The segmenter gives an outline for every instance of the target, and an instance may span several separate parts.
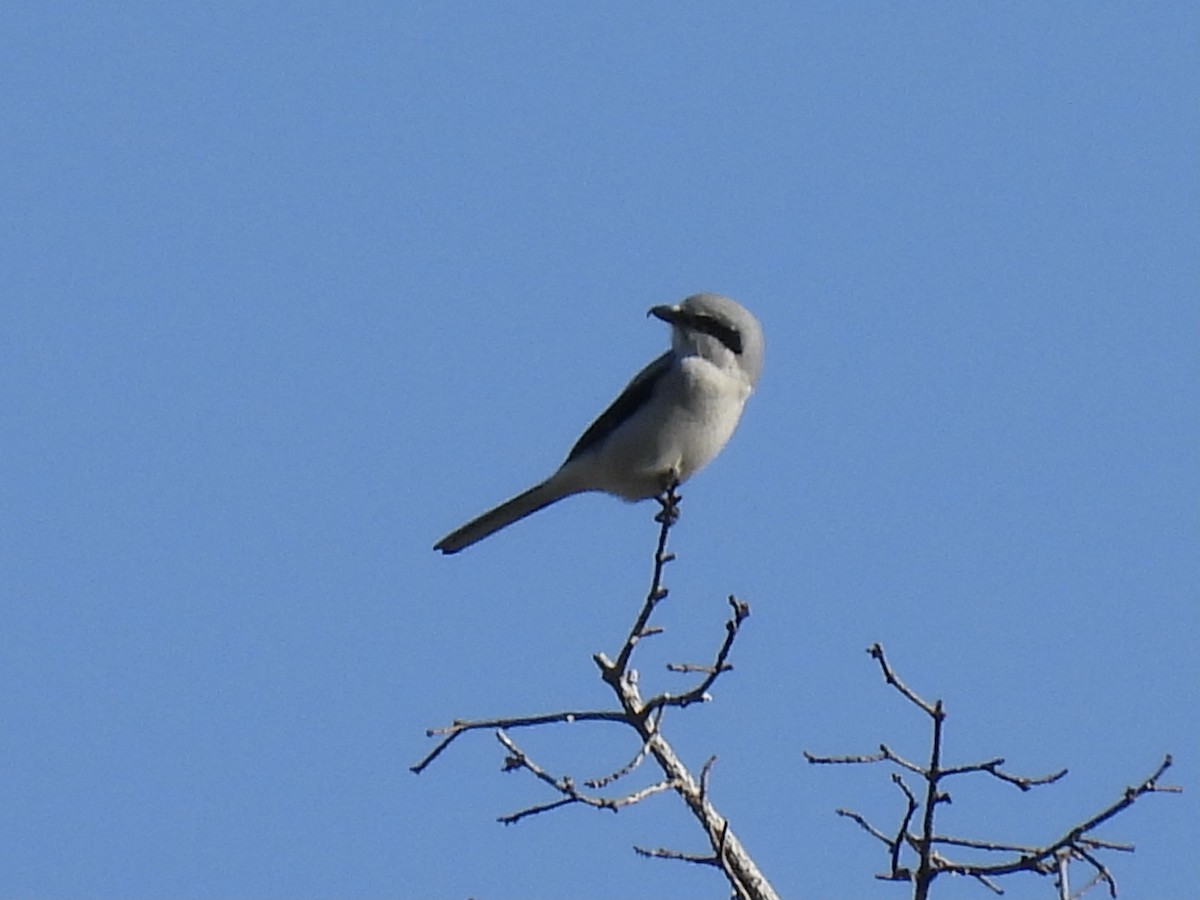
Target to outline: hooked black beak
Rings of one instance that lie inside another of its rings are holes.
[[[684,316],[683,311],[677,306],[663,305],[655,306],[648,310],[647,316],[653,316],[663,321],[673,325],[681,321]]]

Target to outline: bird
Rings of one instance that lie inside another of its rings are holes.
[[[641,370],[578,439],[559,468],[548,478],[454,530],[436,543],[433,549],[451,555],[568,496],[586,492],[604,492],[631,502],[651,498],[687,480],[721,452],[739,422],[745,403],[760,377],[765,346],[760,324],[748,310],[730,298],[715,293],[697,293],[674,305],[656,305],[646,313],[671,325],[671,348]]]

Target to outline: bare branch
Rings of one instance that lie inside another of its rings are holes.
[[[880,744],[880,751],[883,758],[894,763],[907,770],[924,778],[929,778],[930,772],[916,764],[909,761],[902,757],[885,744]]]
[[[1177,786],[1159,786],[1158,781],[1173,764],[1173,757],[1168,753],[1154,772],[1140,784],[1126,787],[1120,800],[1115,803],[1075,829],[1073,833],[1083,834],[1090,831],[1131,805],[1141,796],[1148,793],[1160,792],[1179,793],[1183,789]]]
[[[708,668],[706,677],[692,689],[680,695],[662,694],[647,701],[646,708],[650,710],[666,706],[685,707],[695,702],[705,702],[708,698],[708,691],[722,672],[731,670],[732,666],[726,662],[741,625],[750,613],[749,605],[731,594],[727,599],[733,610],[733,615],[726,623],[726,636],[717,654],[714,664]]]
[[[832,765],[853,764],[868,764],[886,761],[890,761],[911,772],[924,778],[929,774],[925,769],[899,755],[886,744],[881,744],[879,753],[872,754],[851,755],[839,756],[819,756],[803,750],[805,760],[811,764],[828,764]]]
[[[982,875],[972,875],[973,878],[997,895],[1003,895],[1004,891],[994,880]]]
[[[450,726],[426,731],[428,737],[444,735],[443,739],[419,762],[409,768],[418,775],[431,763],[456,739],[463,734],[474,730],[485,729],[529,727],[555,723],[570,723],[590,721],[626,722],[626,714],[619,711],[566,711],[528,716],[508,717],[474,720],[454,720]]]
[[[1085,837],[1090,842],[1089,832],[1130,806],[1140,797],[1150,793],[1176,793],[1182,790],[1176,786],[1160,786],[1157,782],[1172,764],[1172,757],[1168,754],[1152,775],[1139,784],[1126,787],[1120,799],[1089,819],[1072,827],[1055,841],[1013,861],[986,866],[955,866],[955,871],[965,874],[975,872],[990,875],[1001,875],[1019,871],[1043,871],[1047,859],[1067,848],[1090,862]],[[1115,884],[1110,884],[1110,889],[1115,891]]]
[[[506,823],[572,804],[615,810],[669,789],[678,793],[704,830],[714,853],[709,857],[659,850],[636,849],[644,855],[698,862],[718,867],[726,877],[735,897],[747,900],[778,900],[773,889],[709,799],[709,778],[715,757],[707,760],[697,781],[660,731],[661,719],[667,706],[682,707],[708,698],[707,693],[719,675],[732,668],[727,659],[740,626],[749,613],[749,606],[731,595],[728,599],[734,614],[726,624],[726,634],[712,667],[678,667],[703,673],[705,677],[692,689],[678,696],[663,694],[646,703],[640,695],[637,672],[629,665],[639,640],[662,630],[649,622],[654,610],[668,593],[662,582],[665,565],[675,557],[665,549],[669,529],[678,516],[679,497],[673,484],[659,499],[661,510],[655,518],[660,525],[650,588],[627,637],[613,661],[603,653],[593,654],[603,681],[611,687],[619,702],[620,710],[554,713],[545,715],[469,721],[457,720],[448,728],[430,731],[429,736],[444,735],[436,747],[412,769],[420,773],[455,739],[468,731],[491,727],[508,752],[504,766],[506,771],[525,769],[561,795],[559,799],[524,809],[500,818]],[[642,744],[630,762],[609,775],[583,783],[590,791],[609,785],[630,773],[646,759],[651,757],[665,776],[663,781],[621,797],[598,797],[579,788],[572,778],[551,776],[512,741],[503,729],[575,721],[619,722],[635,730]]]
[[[504,765],[505,772],[521,768],[526,769],[536,777],[562,794],[564,799],[548,804],[530,807],[513,814],[499,817],[498,821],[510,825],[523,818],[573,803],[581,803],[595,808],[616,811],[623,807],[635,804],[648,797],[676,787],[672,781],[663,781],[618,798],[596,797],[583,793],[576,788],[573,780],[569,777],[555,778],[538,765],[501,730],[497,730],[496,736],[509,752]]]
[[[851,764],[865,764],[885,761],[889,757],[884,753],[865,755],[833,756],[819,756],[803,750],[805,760],[811,764],[828,764],[832,765]]]
[[[667,663],[666,667],[668,671],[685,674],[694,673],[711,674],[717,671],[712,665],[707,665],[683,663]],[[731,671],[733,668],[732,664],[726,664],[718,671]]]
[[[889,847],[893,846],[893,840],[872,825],[860,814],[854,811],[842,808],[834,810],[837,815],[851,819],[858,824],[861,828]]]
[[[879,878],[913,881],[916,900],[927,898],[932,882],[942,873],[969,877],[998,893],[1002,893],[994,878],[1023,871],[1044,875],[1056,875],[1060,898],[1080,897],[1091,885],[1103,882],[1115,898],[1116,886],[1112,874],[1095,854],[1097,850],[1133,851],[1132,845],[1101,840],[1089,834],[1147,793],[1179,792],[1179,787],[1159,783],[1173,761],[1168,754],[1148,778],[1125,789],[1117,800],[1092,817],[1071,827],[1056,840],[1041,846],[986,841],[935,834],[934,825],[937,804],[950,803],[950,797],[939,785],[947,777],[978,773],[989,775],[1024,791],[1057,782],[1067,774],[1066,769],[1035,777],[1016,775],[1003,770],[1004,759],[1000,757],[969,764],[943,767],[942,760],[943,733],[946,715],[942,700],[930,704],[905,685],[891,668],[880,645],[875,643],[868,651],[879,664],[887,683],[930,717],[932,728],[929,763],[925,769],[903,758],[884,743],[877,754],[850,756],[818,756],[805,752],[806,761],[816,764],[864,764],[889,761],[899,768],[920,776],[925,784],[924,801],[921,805],[898,773],[891,777],[906,797],[906,806],[895,837],[889,837],[868,823],[861,815],[839,808],[838,815],[850,818],[889,849],[890,874]],[[935,845],[957,847],[996,853],[1015,854],[1014,858],[990,864],[960,863],[947,859],[935,850]],[[1066,870],[1072,858],[1087,862],[1097,873],[1088,886],[1074,894],[1070,893]],[[915,873],[902,864],[901,854],[906,845],[916,853],[918,861]],[[923,806],[921,836],[914,835],[908,830],[917,810]]]
[[[527,817],[554,810],[578,802],[577,798],[571,797],[566,797],[549,803],[531,806],[507,815],[497,817],[497,821],[506,825],[514,824]]]
[[[629,774],[639,766],[647,756],[649,749],[648,741],[643,741],[642,745],[632,759],[625,765],[608,775],[598,778],[589,780],[584,783],[589,787],[596,789],[602,788]],[[649,730],[652,734],[658,732],[665,709],[659,709],[649,725]]]
[[[1079,838],[1079,843],[1084,846],[1091,848],[1102,849],[1107,849],[1119,852],[1124,852],[1131,853],[1135,851],[1135,845],[1129,843],[1113,842],[1089,836]]]
[[[986,851],[1031,854],[1037,853],[1040,848],[1016,844],[1009,844],[965,838],[961,838],[943,835],[935,835],[932,839],[934,843]]]
[[[881,645],[877,642],[866,650],[879,664],[886,681],[914,704],[931,716],[935,716],[935,706],[931,705],[906,686],[895,674],[888,663]]]
[[[1098,884],[1103,883],[1108,872],[1105,868],[1103,871],[1094,872],[1091,878],[1077,891],[1070,893],[1070,900],[1077,900],[1085,895],[1094,887]],[[1065,852],[1062,856],[1065,860],[1069,861],[1072,856],[1070,852]],[[1110,890],[1114,887],[1110,884]]]
[[[1096,871],[1095,877],[1089,882],[1089,886],[1102,881],[1108,886],[1110,897],[1114,898],[1118,895],[1115,880],[1105,865],[1091,854],[1081,847],[1075,846],[1072,851],[1093,866]]]
[[[661,732],[650,734],[646,732],[646,719],[637,713],[644,708],[636,685],[623,678],[615,686],[623,706],[631,712],[632,723],[646,741],[656,762],[669,779],[676,783],[676,791],[705,830],[715,854],[720,859],[720,866],[737,896],[765,900],[778,900],[774,890],[731,830],[727,821],[712,805],[708,797]]]
[[[939,792],[942,734],[945,715],[942,702],[939,698],[929,712],[933,721],[933,733],[929,767],[926,773],[926,792],[921,839],[918,843],[918,864],[914,900],[926,900],[930,887],[939,870],[934,867],[932,859],[935,809],[944,798]],[[878,657],[890,683],[895,684],[910,700],[916,697],[895,678],[888,667],[880,644],[874,644],[878,651]],[[923,701],[915,699],[918,704],[925,708]]]
[[[637,854],[643,857],[681,861],[697,864],[720,867],[720,859],[715,855],[704,855],[685,853],[664,848],[650,849],[635,845],[634,849]]]
[[[661,584],[665,565],[674,559],[674,554],[665,552],[669,530],[679,516],[678,504],[682,498],[677,493],[677,483],[672,483],[657,499],[662,509],[654,518],[660,525],[650,589],[632,628],[615,661],[605,673],[606,681],[610,678],[618,680],[624,675],[634,648],[640,639],[648,634],[647,623],[655,608],[669,593]]]
[[[1069,866],[1071,855],[1069,852],[1060,852],[1056,857],[1056,886],[1059,896],[1059,900],[1070,900],[1071,895],[1069,883]]]
[[[1005,761],[1002,757],[984,762],[958,766],[944,769],[941,774],[946,777],[976,772],[983,772],[991,775],[1002,781],[1012,784],[1023,791],[1028,791],[1033,787],[1051,784],[1061,779],[1068,773],[1068,769],[1064,768],[1056,772],[1041,776],[1018,776],[1003,771],[998,768]]]
[[[1049,872],[1054,867],[1048,861],[1063,852],[1068,852],[1092,863],[1113,892],[1116,884],[1107,869],[1098,863],[1090,852],[1090,848],[1098,848],[1131,851],[1132,846],[1115,844],[1091,837],[1088,832],[1110,819],[1147,793],[1179,792],[1179,787],[1158,785],[1158,780],[1173,762],[1168,754],[1152,775],[1140,784],[1127,787],[1119,800],[1084,822],[1073,826],[1057,840],[1038,848],[1012,848],[1022,854],[1017,860],[988,865],[947,864],[946,870],[962,874],[980,874],[997,876],[1019,871]]]
[[[900,857],[905,841],[909,838],[908,829],[914,815],[919,807],[915,796],[905,783],[900,775],[894,773],[891,778],[905,796],[907,803],[906,811],[903,816],[895,838],[891,843],[890,866],[894,875],[901,871]]]
[[[700,779],[700,796],[702,800],[707,799],[709,778],[711,773],[712,768],[718,758],[714,755],[711,755],[702,767]],[[727,830],[727,821],[725,826]]]

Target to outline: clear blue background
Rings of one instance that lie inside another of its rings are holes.
[[[638,662],[648,687],[679,689],[661,662],[709,658],[734,591],[754,607],[713,704],[666,717],[667,732],[696,770],[713,753],[712,797],[785,897],[900,898],[907,889],[873,880],[884,851],[833,808],[851,806],[891,830],[902,806],[883,769],[814,769],[801,752],[869,752],[883,739],[914,758],[926,755],[927,725],[883,684],[864,648],[879,639],[913,688],[947,702],[949,761],[1004,756],[1018,773],[1072,769],[1065,783],[1028,796],[1000,783],[961,783],[939,831],[1038,843],[1110,802],[1173,751],[1185,795],[1147,797],[1100,832],[1139,845],[1135,855],[1108,857],[1126,898],[1190,898],[1200,877],[1200,674],[1198,670],[1200,11],[1189,3],[659,4],[9,4],[0,23],[0,591],[0,896],[15,898],[674,898],[725,895],[714,871],[634,857],[632,843],[701,851],[705,842],[676,799],[664,795],[618,815],[569,808],[506,829],[494,817],[552,797],[527,775],[500,775],[501,747],[486,733],[462,741],[420,778],[407,771],[430,747],[423,730],[454,718],[607,705],[589,654],[618,648],[644,592],[654,531],[652,506],[576,497],[453,559],[430,551],[440,534],[550,472],[588,421],[667,340],[645,309],[701,289],[730,293],[759,314],[767,335],[766,373],[731,446],[687,488],[660,636]],[[636,749],[624,732],[581,725],[513,735],[549,770],[583,779],[619,767]],[[1051,886],[1026,876],[1008,884],[1014,896],[1052,897]],[[987,897],[982,887],[945,882],[935,896]]]

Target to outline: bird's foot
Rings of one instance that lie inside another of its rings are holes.
[[[661,524],[672,525],[678,520],[680,514],[679,505],[682,498],[677,492],[678,482],[672,475],[670,480],[664,487],[663,491],[655,497],[661,508],[660,512],[655,517],[655,521]]]

